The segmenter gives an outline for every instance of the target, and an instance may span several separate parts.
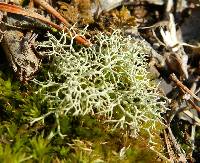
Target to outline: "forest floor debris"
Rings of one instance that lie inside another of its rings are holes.
[[[10,70],[6,64],[6,60],[1,61],[0,99],[1,113],[0,119],[1,125],[0,134],[1,132],[0,160],[5,159],[4,155],[10,153],[18,161],[33,159],[38,161],[49,160],[47,153],[54,152],[54,160],[66,160],[65,155],[68,155],[71,160],[89,159],[99,161],[128,160],[136,161],[141,160],[146,161],[150,158],[154,162],[158,161],[185,162],[198,162],[200,159],[199,155],[200,151],[200,137],[199,118],[200,104],[199,100],[200,92],[200,65],[199,28],[195,28],[199,23],[199,8],[200,2],[195,0],[185,1],[178,0],[175,4],[172,0],[165,1],[159,0],[124,1],[104,0],[93,1],[87,0],[81,1],[77,0],[56,2],[54,1],[33,0],[39,7],[37,11],[29,11],[18,4],[7,4],[0,1],[0,10],[4,11],[4,15],[1,14],[1,23],[7,28],[1,29],[0,39],[3,45],[4,35],[7,31],[13,32],[15,30],[20,31],[23,37],[15,38],[20,46],[32,49],[30,55],[36,55],[44,51],[48,52],[49,49],[44,47],[39,49],[38,44],[30,41],[30,39],[25,37],[26,32],[33,29],[24,28],[16,21],[14,25],[9,23],[9,14],[5,17],[5,12],[12,13],[21,15],[21,19],[24,20],[31,18],[35,21],[39,21],[43,26],[33,28],[34,33],[38,33],[37,41],[44,41],[47,39],[43,35],[48,31],[55,34],[57,39],[60,30],[66,30],[68,34],[68,38],[76,38],[77,44],[74,41],[74,47],[80,47],[81,45],[92,46],[96,43],[90,40],[92,35],[97,35],[99,30],[109,36],[118,28],[124,31],[125,35],[141,39],[152,48],[151,54],[147,58],[150,68],[155,74],[151,76],[165,84],[165,88],[159,87],[160,91],[166,98],[169,104],[167,113],[163,114],[163,120],[167,128],[163,129],[161,126],[159,131],[155,131],[155,137],[164,139],[164,141],[158,140],[156,152],[149,151],[147,134],[141,133],[140,139],[146,140],[144,146],[135,139],[130,138],[129,131],[125,132],[120,129],[116,130],[125,135],[111,131],[108,125],[102,125],[100,119],[105,119],[105,117],[94,117],[89,114],[88,117],[61,117],[60,128],[56,128],[55,116],[46,116],[43,120],[44,123],[40,122],[30,125],[29,122],[30,118],[36,118],[46,114],[47,109],[47,105],[35,101],[40,101],[39,97],[35,97],[33,93],[38,87],[29,81],[36,74],[40,80],[46,76],[40,76],[42,72],[48,73],[48,63],[53,61],[46,58],[39,58],[37,65],[30,62],[30,58],[23,60],[21,65],[17,60],[17,66],[13,66],[14,72]],[[69,145],[54,134],[61,129],[70,136],[65,138]],[[52,19],[52,15],[46,18],[46,13],[40,9],[45,9],[48,13],[52,14],[59,20]],[[27,84],[18,83],[15,76],[20,76],[20,81],[26,81]],[[78,31],[82,31],[88,25],[87,30],[84,30],[84,35],[77,35]],[[20,132],[27,133],[23,140],[17,138],[22,136]],[[145,151],[146,157],[140,158],[141,151]],[[103,141],[91,133],[93,132],[102,137]],[[61,37],[65,42],[70,43],[70,39]],[[94,137],[98,140],[100,144],[94,144]],[[132,151],[138,147],[138,155]],[[21,143],[21,151],[16,143]],[[20,5],[28,3],[25,1],[21,1]],[[39,65],[42,59],[42,65],[39,71]],[[101,154],[107,150],[108,155]],[[69,124],[67,126],[63,127],[63,123]],[[5,54],[0,52],[3,59]],[[156,159],[156,155],[160,155],[159,159]],[[14,54],[9,54],[11,59]],[[112,134],[115,138],[111,141]],[[27,147],[29,152],[24,152]],[[15,71],[16,67],[21,71]],[[93,129],[93,125],[97,125],[97,127]],[[43,148],[37,148],[42,144]],[[41,149],[47,149],[42,153]],[[19,114],[19,110],[24,112]],[[105,148],[105,144],[110,144],[106,147]],[[34,66],[35,70],[31,70]],[[8,160],[13,158],[5,158]],[[121,140],[115,137],[118,136]],[[29,25],[33,23],[28,22]],[[91,157],[88,156],[92,153]]]

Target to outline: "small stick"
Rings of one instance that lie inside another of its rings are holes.
[[[164,129],[163,133],[164,131],[164,136],[166,147],[170,160],[170,162],[174,163],[173,159],[174,161],[175,159],[175,154],[173,150],[170,142],[169,137]]]
[[[64,23],[67,28],[71,27],[71,23],[70,25],[67,20],[48,3],[46,1],[42,0],[30,0],[36,3],[41,6],[51,14],[53,15],[63,23]],[[79,44],[89,47],[92,44],[89,41],[84,38],[80,36],[76,36],[75,39]],[[63,29],[66,30],[66,28]]]
[[[171,130],[170,126],[167,127],[169,134],[170,138],[172,141],[172,142],[177,154],[178,154],[179,158],[178,162],[185,162],[186,163],[187,161],[185,154],[181,147],[178,143],[176,139],[173,134],[172,130]]]
[[[2,2],[0,2],[0,11],[2,11],[12,13],[21,15],[31,17],[39,20],[59,30],[62,30],[62,28],[58,25],[50,21],[46,18],[39,14],[31,11],[26,10],[21,7],[14,5],[9,4]]]
[[[191,104],[193,108],[195,108],[200,114],[200,107],[195,104],[190,98],[189,100],[187,100],[189,104]]]
[[[158,22],[150,26],[143,27],[139,27],[139,29],[148,29],[153,28],[154,29],[158,27],[163,27],[169,25],[169,21],[165,20]]]
[[[67,28],[63,28],[56,24],[50,21],[46,18],[39,14],[31,11],[26,10],[21,7],[14,5],[9,4],[2,2],[0,2],[0,11],[1,11],[17,14],[30,17],[37,19],[53,27],[58,30],[63,30],[67,33],[69,33],[69,29],[68,31]],[[89,41],[81,36],[76,36],[75,39],[77,42],[78,43],[87,47],[88,47],[92,44]]]
[[[183,84],[181,83],[183,82],[179,81],[175,74],[170,74],[169,78],[173,81],[174,81],[177,86],[189,94],[196,100],[200,102],[200,98],[197,96],[189,89]]]
[[[41,6],[46,10],[53,15],[62,22],[68,27],[72,27],[71,26],[63,16],[58,12],[50,5],[45,1],[43,0],[33,0],[33,1]]]

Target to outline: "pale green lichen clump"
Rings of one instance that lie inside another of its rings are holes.
[[[32,123],[44,118],[50,114],[54,114],[57,120],[58,132],[61,136],[62,134],[60,130],[59,117],[64,115],[68,116],[70,114],[75,116],[88,114],[101,116],[106,122],[110,122],[115,127],[128,128],[131,132],[132,136],[137,136],[141,129],[146,130],[151,136],[151,130],[155,128],[156,124],[162,121],[161,114],[165,111],[164,102],[161,103],[160,96],[157,92],[157,88],[148,77],[146,57],[150,53],[150,49],[144,45],[142,41],[135,39],[130,36],[123,36],[121,30],[116,30],[109,36],[103,33],[100,33],[92,38],[95,43],[90,47],[73,47],[74,38],[69,44],[64,33],[59,40],[51,34],[48,34],[49,40],[44,42],[38,46],[41,47],[49,47],[49,50],[42,55],[48,55],[52,60],[46,81],[41,81],[34,79],[33,81],[41,86],[38,92],[43,95],[44,99],[43,99],[48,105],[48,112],[44,116],[34,119]]]

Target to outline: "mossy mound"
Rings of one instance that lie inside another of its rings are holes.
[[[110,36],[98,35],[96,38],[97,47],[87,49],[83,47],[72,47],[73,39],[68,45],[64,34],[59,41],[54,37],[50,35],[50,40],[39,47],[48,47],[46,53],[51,55],[50,60],[51,64],[42,70],[37,79],[27,85],[22,85],[14,80],[11,76],[2,72],[0,78],[0,127],[0,162],[109,162],[156,162],[161,161],[156,153],[150,149],[151,142],[154,142],[154,149],[161,153],[163,152],[163,146],[160,136],[162,129],[162,122],[161,113],[165,111],[164,105],[157,91],[155,83],[149,79],[149,75],[146,70],[147,67],[146,60],[148,49],[142,46],[142,42],[138,42],[129,37],[122,37],[121,32],[117,32]],[[82,94],[79,94],[81,90],[86,92]],[[74,85],[69,86],[70,80]],[[72,103],[67,100],[65,102],[66,96]],[[78,85],[82,86],[78,90]]]

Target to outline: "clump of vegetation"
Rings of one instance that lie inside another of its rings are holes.
[[[48,107],[48,110],[46,114],[33,120],[32,123],[45,118],[52,113],[56,117],[57,125],[57,131],[59,135],[63,136],[60,130],[60,117],[71,115],[75,116],[94,115],[104,118],[104,122],[112,122],[114,130],[115,128],[130,129],[132,137],[136,137],[141,130],[148,132],[151,138],[152,132],[155,128],[157,124],[162,123],[161,113],[165,112],[164,102],[160,101],[160,96],[157,92],[157,87],[150,79],[147,70],[147,64],[146,60],[147,56],[151,51],[141,43],[143,42],[127,36],[125,38],[120,30],[116,30],[110,35],[106,35],[102,33],[97,34],[93,39],[96,44],[88,48],[73,46],[74,41],[72,38],[71,42],[67,42],[66,36],[63,32],[61,39],[58,39],[49,33],[49,40],[44,42],[38,46],[41,47],[48,47],[49,50],[42,54],[51,57],[51,64],[45,80],[32,80],[40,86],[40,87],[37,93],[43,96],[43,101],[47,103]]]
[[[159,152],[163,153],[163,145],[159,135],[162,128],[160,115],[165,109],[162,102],[159,101],[159,96],[156,92],[156,86],[149,78],[146,70],[147,66],[145,61],[148,50],[139,42],[128,37],[123,37],[120,31],[117,31],[110,36],[100,34],[95,37],[96,43],[94,47],[87,48],[76,45],[72,47],[73,41],[68,42],[64,34],[59,41],[54,36],[50,35],[49,40],[39,47],[49,47],[46,53],[50,58],[50,64],[44,67],[42,71],[38,76],[37,80],[32,80],[38,84],[30,83],[27,85],[22,85],[18,82],[12,79],[10,73],[5,73],[1,72],[0,79],[0,127],[0,162],[49,162],[56,161],[77,162],[81,161],[90,162],[126,162],[150,161],[155,162],[159,161],[156,153],[149,148],[149,131],[151,134],[154,142],[156,142],[155,149]],[[137,136],[139,132],[141,134],[136,138],[130,137],[130,135]],[[33,93],[37,90],[37,94]]]
[[[45,112],[47,106],[40,103],[41,98],[33,94],[36,89],[33,85],[29,86],[23,86],[18,82],[12,79],[12,78],[7,72],[6,74],[1,72],[0,81],[0,95],[1,93],[0,106],[1,111],[0,118],[0,162],[4,163],[9,162],[9,163],[22,162],[49,162],[56,161],[77,162],[81,161],[90,162],[104,162],[102,161],[110,162],[141,161],[150,160],[153,162],[157,162],[157,155],[148,148],[148,141],[145,137],[138,139],[133,139],[128,136],[130,135],[125,133],[120,129],[116,129],[116,131],[112,131],[109,126],[102,123],[94,117],[89,115],[83,116],[64,116],[60,117],[60,122],[61,130],[66,136],[63,140],[59,135],[51,136],[51,131],[56,130],[55,122],[55,118],[51,116],[50,118],[45,118],[44,123],[36,123],[31,126],[30,123],[30,119],[40,116]],[[162,151],[162,142],[157,142],[156,150]],[[154,134],[155,136],[159,136],[159,132]]]

